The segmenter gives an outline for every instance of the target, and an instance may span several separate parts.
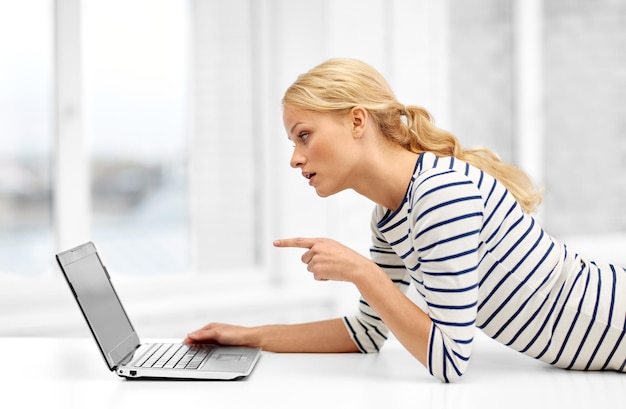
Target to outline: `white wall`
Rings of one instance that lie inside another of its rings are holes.
[[[370,242],[369,219],[373,204],[350,191],[325,199],[319,198],[298,172],[289,166],[292,147],[283,128],[280,101],[283,92],[299,74],[328,58],[339,56],[361,58],[380,69],[398,91],[399,98],[405,102],[432,106],[445,118],[445,99],[439,87],[445,85],[445,53],[437,39],[445,37],[446,26],[442,25],[445,1],[434,6],[425,0],[415,2],[403,0],[317,1],[267,1],[238,3],[226,7],[251,7],[241,13],[242,21],[250,20],[253,27],[251,46],[253,67],[232,71],[239,76],[251,71],[259,83],[242,82],[241,94],[223,100],[219,95],[206,94],[209,98],[194,98],[193,117],[206,117],[209,128],[200,129],[203,122],[193,122],[194,137],[191,168],[192,220],[197,254],[210,247],[219,247],[220,243],[201,240],[210,236],[213,221],[202,212],[215,203],[215,191],[205,188],[209,183],[224,183],[219,189],[238,184],[224,179],[219,169],[210,168],[222,157],[246,151],[231,142],[229,153],[214,151],[197,136],[221,132],[220,123],[237,121],[230,106],[242,101],[241,114],[254,120],[243,124],[242,133],[252,133],[265,142],[260,147],[263,183],[267,193],[259,205],[267,223],[261,235],[264,264],[259,271],[229,270],[228,274],[202,276],[187,274],[175,277],[135,278],[116,276],[114,281],[140,334],[144,336],[178,336],[212,319],[247,324],[297,321],[327,318],[350,312],[356,308],[358,293],[347,283],[315,283],[300,261],[301,250],[295,249],[276,249],[271,246],[272,239],[293,236],[326,236],[334,238],[367,256]],[[42,278],[0,276],[1,299],[0,335],[83,335],[87,333],[79,313],[59,273],[55,271]],[[233,29],[216,15],[203,21],[197,14],[193,24],[214,26],[218,23]],[[218,13],[225,6],[219,2],[209,3],[201,1],[196,4]],[[428,65],[415,56],[414,47],[419,47],[428,58]],[[226,199],[211,217],[231,210]],[[206,63],[197,52],[193,62],[197,71]],[[219,45],[219,32],[209,30],[207,38]],[[210,264],[210,259],[195,258],[195,266]],[[250,113],[245,111],[245,104],[257,97]],[[224,72],[229,73],[229,65],[243,62],[225,60]],[[222,54],[228,55],[228,44],[220,44]],[[244,165],[245,176],[253,172]],[[197,48],[207,44],[199,41]]]
[[[208,5],[230,7],[250,7],[241,15],[250,20],[250,66],[237,72],[251,72],[252,82],[243,82],[249,111],[241,110],[246,119],[244,132],[254,134],[263,143],[241,150],[262,157],[259,172],[254,175],[262,180],[264,194],[258,203],[257,213],[266,223],[258,236],[263,264],[257,271],[230,269],[227,274],[165,276],[149,278],[116,277],[115,283],[141,336],[183,336],[185,332],[214,319],[250,325],[272,322],[293,322],[330,317],[351,312],[356,306],[357,291],[346,283],[315,283],[300,261],[301,249],[276,249],[271,246],[272,239],[295,236],[331,236],[367,256],[370,243],[369,219],[373,204],[352,192],[343,192],[327,199],[319,198],[297,171],[288,167],[293,145],[287,140],[282,123],[280,101],[283,92],[299,74],[328,58],[340,56],[363,59],[378,68],[388,79],[402,103],[426,106],[443,129],[452,124],[450,101],[450,71],[449,16],[452,0],[263,0],[239,1],[226,6],[219,1],[195,0]],[[87,335],[86,328],[58,270],[40,277],[0,275],[0,335]],[[221,183],[219,171],[202,162],[206,155],[219,159],[220,153],[199,144],[192,155],[191,194],[206,194],[192,204],[194,234],[208,236],[212,220],[203,217],[203,209],[211,203],[211,189],[203,190],[207,171],[214,173],[216,183]],[[585,237],[571,238],[577,248],[588,248],[602,259],[621,262],[624,237],[606,236],[606,241]],[[232,113],[220,105],[220,98],[213,96],[204,107],[225,114]],[[221,243],[202,240],[193,242],[197,253],[210,246],[219,247]],[[196,266],[210,264],[210,259],[196,258]],[[219,211],[228,212],[228,201],[223,201]],[[237,153],[237,144],[232,144],[228,149]],[[218,42],[220,32],[212,32]],[[227,123],[237,120],[229,117]]]

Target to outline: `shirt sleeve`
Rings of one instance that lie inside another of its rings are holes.
[[[362,296],[359,301],[358,312],[352,316],[347,316],[343,318],[346,329],[361,352],[367,353],[378,352],[388,337],[389,330],[377,314]],[[377,228],[377,223],[382,217],[381,208],[377,206],[372,215],[371,227],[372,233],[372,244],[370,251],[371,258],[389,277],[402,292],[406,293],[410,283],[408,272],[400,257],[396,254]]]
[[[411,218],[413,247],[417,252],[423,279],[423,295],[432,321],[427,354],[427,366],[432,375],[445,382],[451,382],[462,376],[468,366],[474,338],[477,312],[479,247],[484,205],[483,199],[475,185],[461,173],[455,171],[433,172],[422,177],[413,194]]]

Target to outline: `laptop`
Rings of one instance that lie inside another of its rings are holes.
[[[251,373],[261,354],[261,348],[216,345],[206,344],[162,343],[142,343],[129,318],[113,286],[109,274],[100,257],[93,242],[88,242],[57,254],[56,259],[109,369],[118,375],[127,379],[135,378],[233,380],[244,378]]]

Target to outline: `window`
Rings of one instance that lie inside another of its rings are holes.
[[[253,7],[247,0],[225,3],[219,1],[137,0],[127,1],[79,0],[59,3],[23,2],[2,4],[0,54],[8,63],[0,66],[0,138],[0,259],[3,271],[37,275],[53,268],[53,253],[86,240],[95,240],[112,270],[139,275],[224,270],[237,258],[237,269],[256,270],[268,259],[258,243],[268,234],[264,229],[267,206],[263,194],[265,137],[258,107],[261,80],[256,66],[258,54]],[[55,128],[71,129],[69,137],[55,135]],[[9,40],[18,37],[24,40],[18,43]]]
[[[52,120],[51,116],[52,86],[51,74],[52,70],[52,22],[50,1],[27,0],[15,2],[0,2],[0,272],[24,275],[34,275],[50,269],[50,256],[53,246],[51,215],[51,180]]]
[[[91,0],[83,2],[83,55],[85,79],[86,134],[90,145],[91,175],[92,238],[105,251],[109,268],[131,274],[174,274],[188,271],[190,265],[187,157],[189,148],[188,105],[189,38],[188,3],[176,0],[138,0],[126,1]]]

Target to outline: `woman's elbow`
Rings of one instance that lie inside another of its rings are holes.
[[[462,378],[468,367],[469,359],[457,359],[455,360],[447,360],[440,365],[441,366],[433,367],[434,366],[429,367],[430,374],[439,380],[444,383],[453,383],[457,382]]]

